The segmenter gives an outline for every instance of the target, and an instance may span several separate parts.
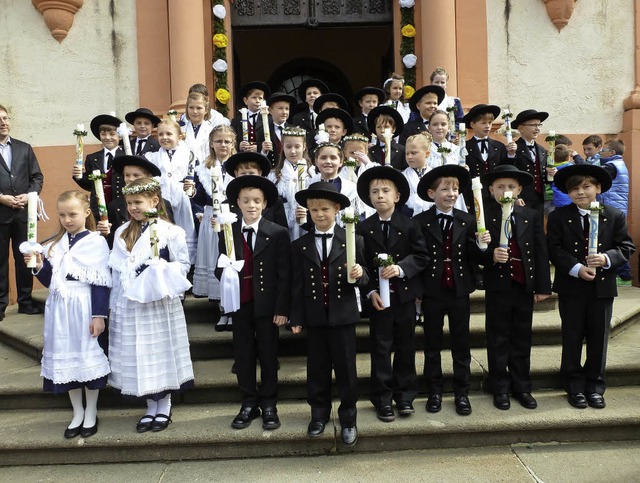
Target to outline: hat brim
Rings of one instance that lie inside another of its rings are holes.
[[[612,179],[608,172],[600,166],[585,164],[580,164],[578,165],[570,165],[558,170],[554,176],[554,184],[562,193],[568,193],[566,187],[566,183],[569,178],[574,175],[591,176],[595,178],[599,182],[602,194],[607,191],[612,187]]]
[[[309,188],[300,191],[295,194],[295,199],[302,207],[307,208],[307,203],[309,199],[319,199],[328,200],[339,204],[341,210],[351,205],[349,198],[341,193],[340,192],[327,189],[313,189],[313,184]],[[319,182],[322,183],[329,184],[325,182]],[[319,184],[319,183],[314,183],[314,185]]]
[[[496,179],[515,179],[523,187],[527,186],[533,183],[534,179],[532,175],[526,172],[514,167],[514,169],[506,170],[495,169],[488,173],[481,176],[481,181],[484,186],[490,186]]]
[[[500,106],[494,105],[481,104],[472,107],[467,114],[463,117],[462,121],[468,126],[470,125],[474,117],[488,113],[492,114],[496,120],[500,116],[501,110]]]
[[[353,99],[356,104],[366,95],[375,95],[378,99],[378,104],[382,104],[384,101],[386,96],[383,90],[379,88],[370,86],[369,87],[365,87],[359,90],[354,94]]]
[[[271,94],[271,91],[269,87],[266,83],[259,81],[252,81],[242,86],[240,91],[240,95],[241,99],[245,98],[250,91],[256,89],[263,91],[264,98],[268,98]]]
[[[357,189],[358,195],[362,201],[370,207],[374,207],[370,199],[369,191],[371,181],[378,179],[387,179],[393,182],[400,194],[400,198],[396,206],[404,205],[408,201],[410,193],[410,188],[407,180],[401,172],[390,166],[377,166],[364,171],[359,177],[357,183]]]
[[[511,123],[512,129],[517,129],[519,125],[523,123],[533,119],[537,119],[543,122],[549,117],[549,113],[542,111],[528,110],[530,111],[524,111],[518,114],[515,119]]]
[[[320,90],[321,94],[325,94],[329,92],[329,88],[325,83],[318,79],[314,78],[310,78],[303,81],[300,85],[297,90],[298,95],[301,101],[306,102],[306,90],[310,87],[316,87]]]
[[[260,153],[254,152],[244,152],[240,153],[237,153],[228,158],[224,165],[226,173],[235,178],[235,170],[240,163],[253,162],[257,163],[260,167],[263,177],[266,177],[269,173],[271,169],[271,165],[268,158]]]
[[[273,93],[267,100],[267,105],[270,106],[275,103],[283,101],[289,103],[290,107],[295,105],[297,103],[297,99],[293,96],[285,93]]]
[[[114,158],[112,164],[112,169],[118,173],[122,174],[125,166],[137,166],[149,172],[152,177],[156,177],[161,176],[161,171],[158,166],[157,166],[143,156],[131,155],[122,155]]]
[[[420,198],[426,201],[433,202],[434,200],[428,195],[428,191],[436,180],[443,177],[454,177],[458,179],[460,191],[470,185],[470,175],[467,169],[459,165],[450,164],[448,165],[443,165],[435,168],[426,173],[420,180],[417,187],[417,193]]]
[[[341,95],[334,93],[327,93],[321,95],[315,100],[313,105],[313,109],[316,114],[320,114],[320,110],[323,104],[327,102],[334,102],[338,104],[338,108],[342,109],[347,112],[348,105],[345,99]]]
[[[119,118],[106,114],[102,114],[95,117],[91,120],[90,127],[92,133],[99,141],[100,137],[100,133],[99,130],[100,126],[105,125],[113,126],[116,128],[118,128],[122,122]]]
[[[327,108],[319,113],[316,118],[316,128],[330,118],[336,118],[342,121],[347,132],[347,134],[353,133],[353,120],[351,116],[345,111],[341,109],[337,108]]]
[[[230,204],[237,205],[237,201],[240,191],[245,188],[255,188],[260,189],[263,193],[268,207],[273,206],[278,198],[278,191],[276,186],[268,179],[262,176],[250,175],[244,175],[231,180],[227,186],[226,191],[227,198]]]
[[[129,123],[133,125],[135,120],[140,117],[148,119],[153,125],[155,128],[161,121],[161,119],[150,112],[141,111],[135,110],[137,111],[130,112],[125,115],[125,120]]]
[[[378,106],[371,110],[367,116],[367,124],[368,128],[371,133],[376,133],[376,122],[377,118],[381,115],[388,115],[392,117],[396,126],[394,132],[394,136],[399,135],[402,131],[404,127],[404,121],[401,114],[394,108],[390,106]]]
[[[446,94],[443,88],[439,86],[435,85],[427,85],[429,86],[424,86],[417,90],[409,100],[409,106],[412,111],[418,112],[417,103],[428,93],[433,93],[437,95],[437,101],[439,106],[444,100]]]

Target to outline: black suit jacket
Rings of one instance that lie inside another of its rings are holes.
[[[408,166],[405,157],[405,147],[393,141],[391,143],[391,166],[402,171]],[[382,165],[385,159],[381,144],[377,144],[369,148],[369,159]]]
[[[550,261],[555,267],[553,290],[559,294],[576,295],[591,293],[589,289],[595,284],[597,298],[617,297],[616,268],[627,262],[635,250],[633,242],[629,236],[626,217],[622,211],[606,205],[599,216],[598,245],[598,252],[605,254],[609,257],[611,265],[609,269],[597,268],[596,273],[596,278],[590,282],[569,275],[570,270],[578,263],[585,263],[582,258],[583,250],[583,231],[581,217],[576,205],[572,204],[557,208],[549,214],[547,225],[547,238]]]
[[[99,220],[99,213],[94,182],[87,177],[95,170],[98,170],[104,174],[104,148],[99,151],[86,156],[83,177],[80,179],[72,178],[83,190],[90,191],[90,206],[96,220]],[[122,197],[122,189],[124,186],[124,179],[122,175],[112,170],[111,174],[112,200]],[[114,158],[125,154],[121,148],[117,148]]]
[[[353,117],[354,133],[358,133],[370,138],[371,134],[368,128],[367,119],[362,113],[358,115]]]
[[[516,239],[521,252],[527,291],[538,294],[551,294],[551,285],[548,250],[543,225],[543,221],[536,210],[515,205],[513,213],[515,221],[516,233]],[[485,224],[491,235],[491,242],[484,255],[484,290],[492,292],[507,291],[511,290],[511,278],[510,263],[494,263],[493,258],[493,252],[499,245],[501,229],[502,206],[494,200],[490,200],[485,206]]]
[[[253,275],[254,317],[272,317],[276,315],[288,316],[290,312],[291,296],[291,244],[288,229],[262,218],[259,223],[256,235],[253,256]],[[232,226],[234,242],[234,250],[236,259],[243,259],[243,246],[242,241],[243,235],[241,231],[242,220],[238,219]],[[219,254],[226,254],[224,231],[220,231],[219,240]],[[216,268],[215,273],[219,280],[222,275],[221,268]],[[244,268],[240,273],[241,278],[245,272]]]
[[[535,147],[537,157],[540,161],[540,175],[543,182],[543,193],[537,193],[533,183],[523,188],[520,198],[524,200],[527,206],[534,208],[544,204],[544,185],[548,183],[546,171],[547,161],[547,150],[536,142]],[[516,142],[517,146],[516,157],[514,161],[515,166],[519,169],[527,172],[533,176],[535,175],[535,163],[531,158],[530,151],[523,138],[519,138]]]
[[[408,138],[413,135],[423,132],[427,131],[427,127],[424,122],[422,118],[406,123],[399,137],[399,143],[404,146]]]
[[[12,166],[10,171],[4,158],[0,157],[0,194],[15,196],[34,191],[40,193],[43,185],[43,175],[41,171],[36,157],[31,145],[11,137],[10,142],[12,157]],[[27,216],[27,207],[20,209],[13,209],[0,204],[0,224],[10,224],[16,216],[20,219],[26,220]]]
[[[269,160],[272,168],[274,168],[279,160],[280,154],[282,150],[282,142],[278,138],[276,132],[275,125],[270,117],[269,126],[270,138],[274,148],[273,150],[268,152],[266,156]],[[264,136],[264,130],[260,130],[260,136],[258,139],[258,145],[261,146],[265,139]],[[285,128],[290,126],[286,121],[284,124]]]
[[[239,146],[243,139],[242,120],[241,114],[237,114],[232,120],[231,123],[231,127],[235,130],[236,134],[236,149],[240,153]],[[257,143],[259,153],[261,150],[261,146],[260,137],[264,138],[263,125],[262,121],[262,117],[259,112],[256,121],[255,132]]]
[[[364,247],[365,265],[369,272],[369,282],[365,290],[364,295],[379,288],[378,268],[373,264],[379,253],[386,253],[392,256],[396,264],[400,266],[405,274],[404,278],[395,277],[389,281],[396,286],[398,295],[402,304],[422,295],[422,286],[419,274],[426,268],[428,257],[426,244],[418,222],[396,211],[392,216],[390,221],[388,246],[384,246],[382,230],[379,217],[377,213],[357,224],[356,232],[364,238]]]
[[[475,218],[471,215],[455,208],[453,214],[452,252],[451,259],[456,293],[458,297],[467,296],[476,289],[471,262],[480,260],[481,252],[476,243],[475,234]],[[422,280],[425,297],[439,297],[443,295],[442,282],[442,277],[444,266],[444,242],[439,221],[436,217],[436,209],[433,205],[430,209],[417,215],[414,219],[418,222],[425,239],[429,255],[429,262],[425,270],[422,274]]]
[[[142,157],[143,155],[149,152],[155,152],[160,149],[160,145],[157,139],[152,136],[149,136],[141,152]],[[132,154],[136,155],[136,143],[137,137],[132,137],[134,138],[130,138],[130,142],[131,150]]]
[[[510,160],[507,155],[507,151],[505,145],[498,141],[488,138],[488,155],[486,163],[483,161],[478,143],[474,137],[466,141],[466,148],[468,152],[465,162],[469,168],[469,172],[471,179],[492,171],[498,166],[504,164],[513,164],[513,159]],[[473,201],[473,195],[471,189],[471,183],[467,187],[462,187],[461,191],[464,195],[465,202],[470,212],[475,213],[475,209]],[[482,192],[483,194],[483,200],[490,200],[488,186],[483,186]]]
[[[359,313],[354,286],[365,287],[368,282],[368,274],[364,261],[364,242],[361,236],[356,236],[356,262],[363,267],[363,276],[351,286],[348,282],[346,247],[346,232],[342,227],[335,226],[330,253],[328,255],[328,271],[329,309],[325,310],[322,284],[320,256],[316,247],[316,240],[314,232],[307,233],[292,243],[292,269],[293,275],[292,290],[291,325],[312,326],[333,326],[353,324],[359,322]]]
[[[317,132],[316,128],[314,124],[311,120],[310,111],[307,109],[302,110],[304,111],[299,112],[292,117],[289,121],[290,124],[300,127],[306,130],[307,134],[306,138],[307,144],[307,151],[311,156],[316,146],[315,140],[315,136]]]

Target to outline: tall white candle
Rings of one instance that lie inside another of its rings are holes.
[[[383,279],[381,276],[382,271],[386,267],[380,266],[378,267],[379,283],[379,294],[382,300],[384,308],[390,307],[390,284],[389,279]],[[389,255],[382,253],[378,255],[379,260],[384,261],[388,259]]]
[[[103,185],[103,175],[100,170],[94,170],[92,173],[94,180],[94,184],[99,213],[101,221],[108,220],[108,214],[104,192]]]
[[[76,154],[75,165],[82,168],[84,155],[83,154],[83,138],[86,134],[85,128],[83,123],[79,123],[76,127],[74,134],[76,135]],[[74,178],[79,179],[83,178],[82,177],[82,173]]]
[[[268,108],[264,100],[260,108],[262,120],[263,125],[264,137],[265,142],[270,142],[271,140],[270,135],[270,131],[268,115]]]
[[[246,108],[242,108],[238,110],[241,114],[242,131],[243,141],[247,142],[249,141],[248,132],[248,109]]]
[[[499,246],[502,248],[508,248],[508,245],[511,234],[511,230],[510,217],[513,209],[512,192],[508,191],[503,193],[503,197],[508,200],[512,200],[502,203],[501,201],[502,210],[501,229]]]
[[[589,218],[590,222],[589,233],[589,237],[588,254],[589,256],[598,254],[598,241],[599,219],[599,212],[600,206],[599,202],[595,201],[591,202],[590,209],[590,214]]]
[[[297,175],[296,192],[300,191],[304,189],[306,169],[307,168],[306,164],[303,160],[298,162],[296,166],[297,170]],[[306,217],[302,217],[297,219],[298,225],[303,225],[306,221]]]
[[[127,124],[123,122],[117,129],[118,133],[122,139],[123,147],[126,155],[132,155],[131,145],[129,137],[130,132]]]
[[[155,212],[155,215],[148,216],[149,224],[150,243],[151,247],[152,259],[157,260],[159,259],[159,247],[158,228],[157,230],[158,222],[158,217],[157,210],[153,208],[152,212]]]
[[[222,203],[220,186],[222,179],[222,171],[220,165],[216,164],[212,169],[211,173],[212,193],[212,217],[216,219],[221,212],[221,205]],[[213,229],[214,232],[221,232],[221,227],[218,222]]]
[[[477,232],[481,234],[485,232],[486,230],[483,207],[482,188],[483,187],[480,180],[480,177],[476,177],[472,179],[472,190],[474,199],[474,203],[476,215]],[[481,241],[478,241],[478,246],[483,250],[487,248],[487,244]]]
[[[355,231],[355,222],[345,222],[346,239],[347,261],[347,269],[349,275],[356,263]],[[348,207],[344,209],[344,216],[348,219],[353,220],[355,216],[354,209],[353,207]],[[348,277],[348,283],[354,283],[357,281],[349,276]]]
[[[510,119],[511,114],[509,109],[505,109],[504,113],[505,125],[505,134],[507,142],[507,144],[512,142],[513,140],[512,132],[511,128]]]
[[[385,145],[385,158],[384,163],[387,167],[391,165],[391,145],[392,137],[393,137],[390,129],[386,127],[383,133],[383,134]]]
[[[28,224],[27,241],[31,244],[37,244],[37,220],[38,192],[29,192],[27,196],[28,204]],[[36,268],[36,257],[33,255],[27,264],[27,268]]]
[[[233,236],[232,225],[226,222],[223,226],[223,231],[225,239],[225,243],[226,253],[228,257],[231,261],[236,261],[236,255],[234,249],[234,243]],[[226,214],[230,212],[229,204],[221,204],[221,213]]]

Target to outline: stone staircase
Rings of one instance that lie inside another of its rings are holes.
[[[347,451],[377,451],[445,447],[469,447],[534,442],[614,440],[640,439],[640,413],[636,407],[640,397],[640,323],[640,288],[620,287],[620,295],[615,301],[607,370],[607,408],[603,410],[575,410],[567,404],[558,376],[560,361],[560,323],[554,297],[536,306],[532,355],[532,377],[539,408],[534,411],[525,410],[515,403],[508,412],[493,408],[491,396],[482,391],[487,364],[484,342],[483,292],[473,293],[471,326],[472,360],[471,400],[474,412],[468,417],[456,416],[451,395],[445,397],[442,411],[434,415],[424,411],[425,395],[421,394],[415,402],[416,415],[389,423],[379,422],[368,399],[370,364],[368,350],[368,325],[365,319],[357,326],[360,398],[358,419],[359,441],[354,450],[341,447],[336,413],[338,401],[334,402],[334,417],[322,437],[313,440],[305,435],[310,413],[306,400],[305,337],[281,330],[280,404],[281,428],[270,432],[263,431],[258,419],[249,429],[237,431],[230,428],[230,422],[238,411],[240,398],[232,372],[231,334],[213,332],[212,304],[205,300],[188,297],[185,303],[197,388],[174,399],[173,423],[165,432],[137,434],[133,428],[144,411],[107,389],[100,396],[100,430],[96,436],[86,439],[65,440],[61,435],[70,417],[68,397],[42,393],[38,362],[42,348],[42,317],[17,315],[16,307],[8,308],[5,320],[0,323],[0,465],[84,463],[233,458],[328,454]],[[452,370],[450,352],[444,350],[445,391],[451,390]],[[422,375],[423,355],[419,349],[416,359],[418,374]],[[422,348],[423,328],[417,327],[417,348]],[[46,298],[46,290],[36,296]]]

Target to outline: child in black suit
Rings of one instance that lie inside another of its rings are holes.
[[[248,110],[248,125],[247,125],[248,139],[246,142],[243,138],[242,116],[240,113],[232,119],[231,126],[236,133],[237,144],[237,152],[244,152],[248,151],[257,152],[262,148],[259,144],[259,136],[264,137],[264,128],[260,111],[263,100],[271,95],[271,91],[267,84],[260,81],[252,81],[242,86],[240,92],[240,98]]]
[[[424,372],[427,383],[428,398],[426,408],[428,412],[435,413],[441,410],[443,383],[441,358],[444,316],[448,318],[454,374],[454,400],[457,414],[464,416],[470,414],[472,410],[468,396],[470,380],[470,364],[471,360],[469,336],[470,307],[469,294],[475,290],[472,274],[471,260],[479,260],[481,252],[476,242],[475,223],[474,216],[454,208],[461,187],[469,183],[469,176],[466,169],[457,165],[445,165],[433,169],[421,178],[416,192],[423,200],[436,203],[430,209],[421,213],[414,218],[419,224],[427,244],[431,249],[429,264],[422,275],[424,294],[421,301],[425,318],[425,363]],[[486,243],[490,241],[489,232],[484,232],[479,239]]]
[[[369,86],[361,89],[354,94],[353,100],[360,107],[361,113],[358,115],[353,117],[354,132],[370,138],[372,133],[369,130],[367,120],[369,112],[376,107],[384,102],[385,95],[384,91],[378,88]]]
[[[363,292],[370,302],[371,368],[371,400],[381,421],[388,422],[395,420],[395,414],[391,404],[394,399],[400,415],[411,415],[414,411],[413,404],[416,394],[415,342],[416,298],[421,297],[422,291],[419,274],[425,269],[427,262],[427,251],[424,238],[417,222],[400,213],[397,208],[406,203],[410,192],[407,180],[402,173],[392,168],[379,166],[367,170],[361,174],[357,184],[360,199],[378,212],[357,225],[357,233],[365,239],[365,265],[371,275],[369,283]],[[381,296],[381,279],[389,283],[390,288],[389,305],[385,304]],[[388,254],[387,264],[378,270],[379,254]],[[392,365],[391,351],[395,351]]]
[[[295,197],[300,206],[308,209],[315,228],[292,243],[292,264],[293,280],[292,309],[290,317],[293,333],[299,333],[304,326],[307,331],[307,376],[308,402],[311,407],[311,421],[308,428],[309,436],[320,436],[331,413],[331,371],[335,371],[341,403],[338,412],[343,443],[351,447],[357,440],[356,416],[357,388],[355,324],[359,321],[358,307],[354,285],[364,287],[368,281],[368,275],[363,269],[363,238],[356,235],[356,262],[351,271],[347,273],[346,231],[335,223],[336,214],[350,205],[349,199],[340,193],[334,185],[324,182],[315,182],[307,189],[298,192]],[[348,278],[355,279],[353,285],[349,284]]]
[[[132,154],[137,155],[143,155],[148,152],[154,152],[159,150],[160,146],[159,142],[151,135],[154,128],[156,128],[160,122],[160,118],[154,115],[152,111],[146,108],[139,108],[134,111],[130,112],[125,115],[125,120],[133,126],[135,137],[130,139],[131,149]]]
[[[417,115],[417,119],[406,123],[399,137],[399,143],[404,146],[408,138],[416,134],[427,131],[430,117],[437,110],[438,105],[442,103],[445,97],[445,93],[444,89],[436,85],[429,85],[421,88],[416,91],[409,101],[409,105],[413,113]]]
[[[385,155],[386,147],[384,140],[384,133],[386,129],[390,130],[393,137],[398,136],[402,131],[404,124],[401,114],[395,108],[385,105],[374,108],[367,117],[368,126],[371,133],[375,133],[377,137],[377,144],[373,145],[369,150],[369,156],[370,160],[384,166],[386,157]],[[399,170],[404,170],[407,166],[405,158],[405,151],[404,146],[399,144],[392,138],[390,146],[391,153],[390,158],[390,165]]]
[[[590,220],[591,208],[596,199],[596,195],[609,189],[612,183],[610,176],[605,170],[597,166],[582,164],[565,167],[554,176],[554,183],[558,189],[569,194],[572,204],[558,208],[548,215],[547,236],[550,260],[555,266],[553,290],[558,293],[559,310],[562,321],[562,353],[561,374],[564,378],[569,404],[577,408],[605,408],[605,401],[603,396],[606,387],[604,377],[608,339],[612,314],[613,299],[617,295],[616,268],[627,262],[636,249],[628,233],[626,218],[623,212],[610,206],[592,210],[598,212],[597,253],[589,255],[589,242],[591,230],[595,233],[595,228]],[[586,340],[586,361],[582,364],[582,342]]]

